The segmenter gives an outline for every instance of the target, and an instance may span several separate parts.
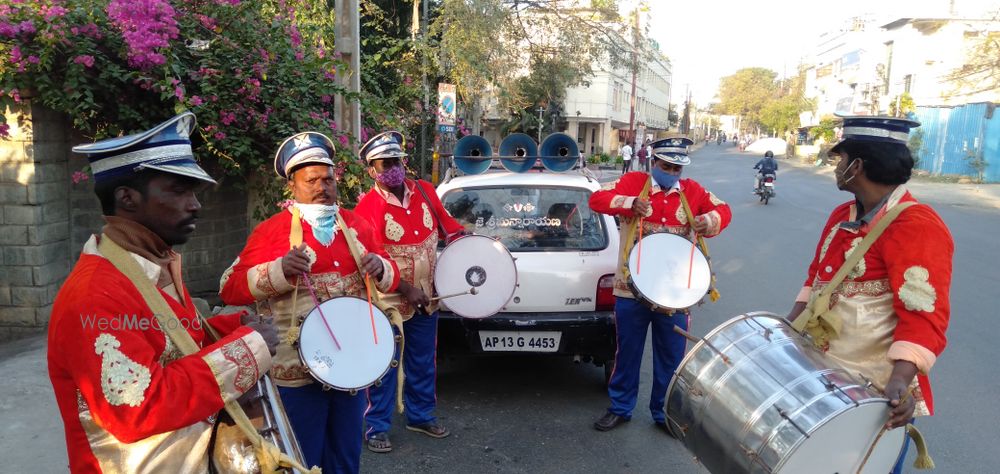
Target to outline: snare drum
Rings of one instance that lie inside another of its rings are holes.
[[[681,236],[668,233],[656,233],[644,237],[632,249],[629,255],[628,266],[630,275],[628,283],[638,299],[651,306],[654,311],[664,309],[685,309],[698,303],[708,292],[711,281],[711,272],[708,261],[697,245]]]
[[[348,391],[366,388],[382,378],[392,364],[396,346],[393,330],[387,316],[376,306],[370,307],[366,300],[354,297],[344,296],[325,301],[311,311],[301,323],[298,350],[304,366],[317,381],[331,388]]]
[[[445,248],[438,257],[434,277],[435,290],[440,295],[453,295],[475,289],[475,294],[464,294],[440,300],[449,310],[465,318],[484,318],[498,313],[512,298],[517,285],[517,271],[514,259],[507,248],[503,244],[492,238],[479,235],[468,235],[456,239]]]
[[[905,428],[881,433],[889,412],[888,400],[865,379],[836,365],[779,316],[760,312],[736,317],[713,330],[686,355],[668,387],[666,413],[670,431],[713,473],[780,473],[832,472],[883,474],[890,471],[903,447]]]

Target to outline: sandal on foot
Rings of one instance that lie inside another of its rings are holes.
[[[367,439],[367,449],[376,453],[387,453],[392,451],[392,446],[387,433],[376,433]]]
[[[444,438],[450,435],[450,431],[446,428],[439,425],[434,422],[425,423],[414,425],[407,425],[406,429],[413,431],[422,433],[433,438]]]

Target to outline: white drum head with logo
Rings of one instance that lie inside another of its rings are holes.
[[[372,307],[370,316],[368,301],[353,297],[339,297],[325,301],[307,315],[300,327],[301,331],[298,349],[303,363],[313,377],[323,384],[339,390],[352,390],[365,388],[373,384],[383,376],[389,368],[395,352],[394,334],[387,317],[378,307]],[[331,336],[331,331],[340,348]]]
[[[476,294],[467,294],[441,299],[442,304],[449,310],[463,317],[470,318],[483,318],[498,313],[512,298],[517,284],[517,271],[513,257],[504,245],[492,238],[478,235],[468,235],[455,240],[442,251],[438,259],[434,275],[435,290],[438,296],[446,296],[466,292],[473,288]]]
[[[640,297],[660,307],[676,309],[685,309],[698,303],[707,293],[711,282],[711,271],[707,260],[700,250],[690,241],[680,236],[667,233],[658,233],[646,236],[641,241],[641,262],[639,258],[640,250],[640,242],[635,243],[630,253],[628,262],[631,284]]]

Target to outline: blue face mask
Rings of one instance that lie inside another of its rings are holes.
[[[653,179],[659,186],[665,190],[672,188],[676,184],[680,177],[681,176],[668,173],[655,165],[652,167],[651,174]]]

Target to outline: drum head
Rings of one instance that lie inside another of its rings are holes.
[[[476,235],[462,237],[454,241],[443,250],[438,258],[434,276],[435,289],[438,295],[443,296],[464,292],[472,288],[476,289],[476,295],[469,294],[442,299],[441,303],[451,311],[465,318],[483,318],[498,313],[512,298],[517,284],[517,272],[513,257],[504,245],[492,238]]]
[[[642,298],[660,307],[682,309],[695,305],[707,294],[711,280],[711,272],[706,258],[692,242],[680,236],[667,233],[659,233],[646,236],[641,241],[641,261],[639,261],[639,242],[633,247],[629,256],[628,265],[632,285]]]
[[[368,301],[353,297],[339,297],[325,301],[311,311],[302,323],[299,345],[299,352],[303,362],[315,379],[331,387],[342,390],[360,389],[371,385],[382,377],[390,367],[395,351],[394,333],[386,315],[376,307],[372,307],[374,319],[370,316]],[[339,350],[330,335],[331,330],[340,346]]]
[[[863,468],[859,471],[865,456],[887,419],[889,410],[887,400],[880,402],[865,403],[841,413],[826,422],[805,438],[783,464],[777,468],[775,472],[790,473],[816,472],[820,459],[823,472],[875,474],[883,474],[891,471],[903,447],[905,428],[898,428],[884,433],[878,440]]]

